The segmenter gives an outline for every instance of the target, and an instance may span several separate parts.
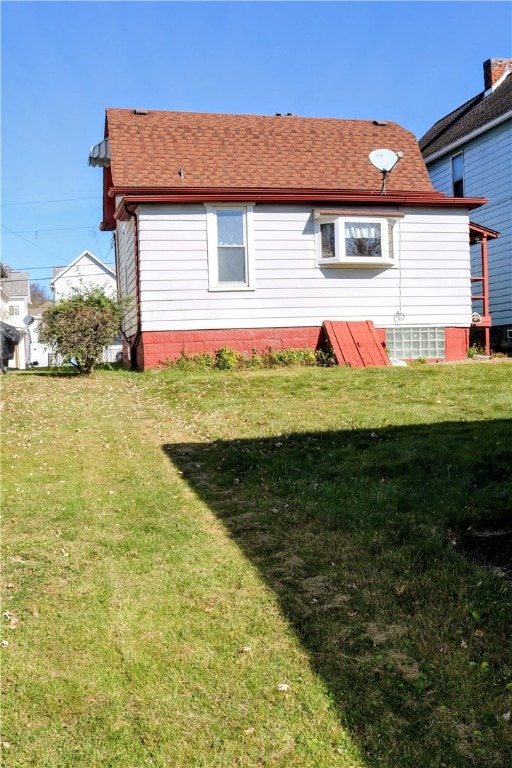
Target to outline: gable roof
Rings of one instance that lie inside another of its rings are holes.
[[[389,190],[412,190],[433,191],[415,136],[394,122],[382,124],[377,121],[285,116],[271,116],[106,109],[106,135],[109,139],[112,182],[114,189],[130,190],[179,188],[183,190],[194,188],[297,189],[350,190],[380,191],[381,175],[369,162],[368,155],[372,150],[383,147],[403,152],[404,156],[391,175],[388,184]]]
[[[61,278],[75,266],[79,261],[85,257],[90,261],[96,264],[103,271],[111,275],[115,280],[116,276],[114,271],[93,254],[86,249],[69,264],[63,267],[52,267],[52,276],[51,285],[53,286],[56,280]]]
[[[468,135],[483,129],[489,124],[508,116],[512,117],[512,71],[496,89],[487,95],[485,90],[435,123],[420,140],[419,144],[424,157],[428,159],[432,155],[439,153],[464,139]]]
[[[28,272],[12,271],[8,271],[6,277],[2,277],[2,286],[9,297],[30,297],[30,281]]]

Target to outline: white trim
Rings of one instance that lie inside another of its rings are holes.
[[[71,263],[63,267],[62,271],[57,274],[50,282],[53,290],[53,288],[55,281],[59,280],[86,255],[94,262],[99,266],[109,273],[111,277],[116,278],[116,272],[109,267],[97,257],[88,250],[84,250],[81,254],[74,259]]]
[[[321,268],[357,267],[379,269],[396,266],[397,261],[394,257],[394,253],[390,255],[389,250],[389,224],[392,228],[392,237],[393,249],[396,250],[396,238],[394,230],[395,221],[390,217],[346,215],[341,216],[331,215],[315,216],[315,233],[317,256],[317,265]],[[345,257],[345,237],[340,228],[347,222],[368,223],[378,224],[381,228],[381,257]],[[333,223],[335,236],[335,258],[322,258],[321,223]]]
[[[456,140],[442,149],[435,152],[431,155],[424,156],[424,160],[425,164],[435,161],[446,154],[450,154],[455,149],[467,142],[498,125],[510,118],[512,118],[512,110],[509,111],[480,127]]]
[[[242,291],[255,291],[254,237],[254,221],[253,217],[254,209],[253,204],[204,204],[206,209],[208,269],[209,292]],[[223,209],[241,210],[243,214],[246,278],[245,283],[219,283],[218,274],[218,243],[216,210]]]

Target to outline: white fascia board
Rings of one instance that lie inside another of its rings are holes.
[[[431,155],[424,157],[425,164],[435,161],[444,155],[450,153],[462,145],[484,133],[508,119],[512,118],[512,110],[509,111],[489,122],[477,129],[461,137],[447,146]]]

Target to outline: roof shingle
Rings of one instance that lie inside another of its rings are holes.
[[[419,141],[420,148],[424,156],[428,157],[440,151],[503,115],[512,110],[512,74],[511,72],[496,90],[487,96],[482,92],[436,122]]]
[[[153,111],[142,113],[127,109],[107,109],[106,134],[109,138],[112,179],[113,186],[124,191],[151,189],[223,188],[353,190],[375,191],[380,189],[382,175],[370,163],[368,156],[371,151],[382,147],[404,152],[403,157],[389,177],[388,191],[432,191],[432,186],[416,140],[413,134],[392,121],[381,126],[371,121],[318,118]]]

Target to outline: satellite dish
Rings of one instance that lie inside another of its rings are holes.
[[[23,319],[23,323],[28,326],[32,324],[35,320],[34,316],[28,315]]]
[[[389,149],[384,148],[380,148],[370,152],[369,157],[370,162],[381,172],[383,177],[382,181],[381,194],[386,194],[386,178],[403,156],[403,152],[395,152]]]
[[[369,155],[370,162],[381,172],[390,172],[394,167],[400,158],[398,154],[391,150],[383,148],[380,148],[372,151]]]

